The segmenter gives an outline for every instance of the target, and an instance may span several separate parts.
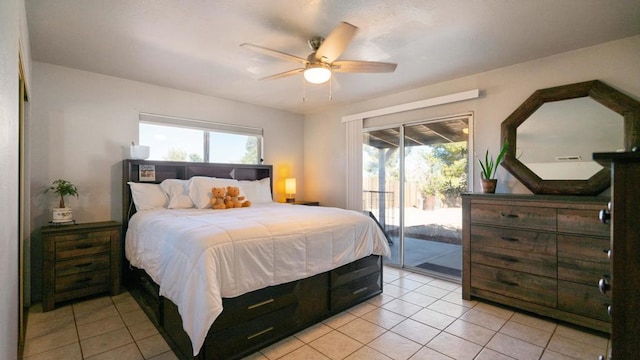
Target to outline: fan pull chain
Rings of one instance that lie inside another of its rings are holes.
[[[333,75],[331,75],[329,79],[329,101],[332,101],[332,79]]]
[[[303,91],[302,100],[303,104],[305,102],[306,94],[306,82],[304,76],[301,77],[303,84]]]

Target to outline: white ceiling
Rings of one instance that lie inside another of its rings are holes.
[[[301,113],[310,113],[353,102],[435,83],[630,36],[640,33],[640,0],[334,0],[26,0],[27,16],[33,60],[204,94]],[[302,75],[266,81],[256,79],[298,67],[296,64],[252,52],[238,45],[247,42],[275,49],[305,58],[311,52],[305,41],[315,35],[326,36],[342,20],[359,27],[359,32],[339,59],[391,62],[399,64],[397,70],[389,74],[334,74],[333,100],[329,101],[329,85],[306,85],[306,101],[302,103],[303,85]]]

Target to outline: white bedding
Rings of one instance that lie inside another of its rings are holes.
[[[233,297],[265,287],[304,278],[330,270],[371,254],[388,256],[390,251],[385,236],[373,220],[358,212],[329,207],[295,206],[289,204],[269,203],[245,208],[221,210],[203,209],[172,209],[139,211],[130,219],[125,244],[126,255],[132,265],[145,270],[160,287],[160,295],[167,297],[177,305],[183,321],[184,329],[192,341],[194,356],[198,353],[212,324],[222,311],[222,297]]]

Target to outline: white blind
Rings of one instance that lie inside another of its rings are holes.
[[[139,118],[140,122],[154,124],[158,124],[181,127],[185,127],[203,130],[208,130],[243,135],[263,136],[263,129],[259,128],[232,124],[213,122],[204,120],[190,119],[178,117],[146,113],[140,113]]]

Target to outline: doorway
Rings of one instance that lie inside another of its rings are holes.
[[[391,256],[385,259],[388,265],[410,268],[415,271],[453,279],[460,279],[462,266],[462,221],[461,194],[468,191],[469,155],[469,126],[472,114],[404,124],[390,127],[363,130],[363,210],[372,212],[382,226],[390,240]]]

